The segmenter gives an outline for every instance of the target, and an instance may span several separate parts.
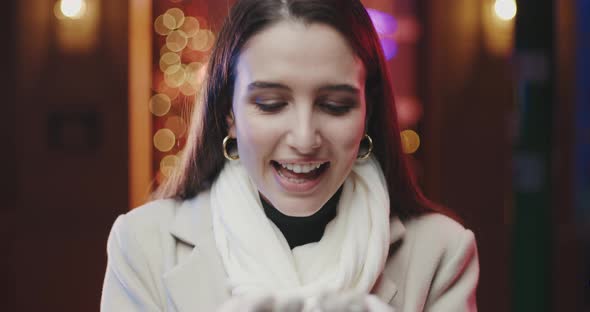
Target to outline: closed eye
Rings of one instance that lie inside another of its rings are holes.
[[[349,112],[353,107],[352,105],[333,104],[331,103],[321,103],[319,105],[321,109],[331,114],[336,115],[343,115]]]
[[[318,98],[316,102],[318,107],[324,111],[330,114],[338,116],[346,114],[359,105],[357,98],[348,97],[344,97],[336,96],[338,97],[330,96],[323,96]]]
[[[278,112],[289,103],[285,102],[271,102],[255,101],[254,103],[257,109],[258,109],[263,112],[267,113],[271,113]]]

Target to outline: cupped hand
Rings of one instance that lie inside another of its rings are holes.
[[[379,299],[377,296],[370,294],[361,294],[354,292],[348,292],[344,293],[335,293],[322,296],[318,304],[319,308],[318,311],[327,312],[394,312],[393,308]]]
[[[218,312],[234,312],[238,311],[253,312],[394,312],[394,308],[381,301],[376,295],[369,295],[352,292],[346,292],[344,293],[331,293],[320,296],[316,302],[312,305],[306,304],[304,300],[299,298],[283,299],[279,299],[270,295],[251,295],[237,296],[233,297],[221,306]]]
[[[304,311],[304,303],[302,299],[278,299],[270,295],[245,295],[241,296],[236,296],[225,302],[218,310],[218,312],[234,312],[238,311],[251,312],[300,312]]]

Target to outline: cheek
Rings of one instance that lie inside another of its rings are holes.
[[[266,157],[271,153],[279,138],[278,131],[272,129],[272,126],[267,122],[260,120],[259,116],[245,114],[242,116],[236,116],[237,121],[236,123],[239,153],[241,158],[243,157],[245,161],[252,162],[256,162]]]
[[[346,133],[349,135],[341,135],[338,139],[340,150],[352,158],[356,158],[358,151],[360,142],[363,136],[363,128],[359,128],[352,132],[353,131]]]
[[[340,151],[341,153],[354,154],[355,157],[364,134],[364,125],[363,118],[357,118],[346,122],[347,123],[335,123],[329,126],[330,140],[334,148]]]

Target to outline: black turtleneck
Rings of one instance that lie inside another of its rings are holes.
[[[274,207],[260,196],[266,216],[278,227],[286,239],[291,249],[303,245],[314,242],[318,242],[322,237],[326,226],[337,215],[337,208],[342,188],[340,188],[328,201],[322,208],[312,215],[303,217],[287,216]]]

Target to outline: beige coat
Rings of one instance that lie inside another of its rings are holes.
[[[167,200],[154,201],[121,216],[115,221],[107,245],[108,261],[101,302],[101,311],[213,311],[229,298],[225,282],[226,274],[214,242],[208,192],[204,192],[193,199],[182,202]],[[391,224],[391,243],[390,254],[384,271],[373,291],[384,301],[395,307],[397,312],[434,311],[476,311],[476,288],[479,272],[477,251],[473,233],[449,218],[439,214],[429,214],[405,222],[393,217]]]

